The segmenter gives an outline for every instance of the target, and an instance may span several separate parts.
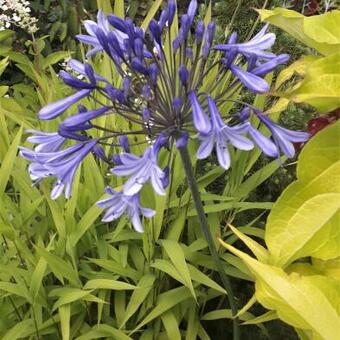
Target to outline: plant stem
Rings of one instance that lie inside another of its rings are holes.
[[[219,273],[222,283],[227,293],[227,296],[232,313],[233,319],[233,340],[240,340],[240,332],[238,318],[236,317],[237,313],[237,308],[235,302],[235,300],[230,281],[225,272],[217,251],[215,245],[208,223],[204,210],[196,180],[193,173],[191,159],[187,147],[184,147],[179,149],[184,168],[186,175],[188,183],[199,219],[201,229],[204,236],[208,244],[210,252],[216,267]]]

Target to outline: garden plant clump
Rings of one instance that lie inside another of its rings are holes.
[[[335,339],[340,330],[340,312],[335,297],[340,291],[338,272],[339,170],[338,116],[339,90],[340,37],[334,24],[340,16],[337,10],[318,16],[308,16],[283,8],[259,9],[247,34],[237,35],[239,3],[226,29],[215,23],[214,15],[223,5],[192,0],[184,7],[174,0],[158,1],[145,6],[146,16],[133,21],[126,13],[136,15],[139,3],[119,1],[97,1],[96,13],[88,12],[89,3],[61,4],[64,11],[68,6],[87,17],[79,28],[71,27],[80,45],[76,46],[67,39],[67,46],[75,51],[52,50],[47,36],[38,36],[38,23],[27,2],[13,1],[2,2],[3,27],[0,33],[0,76],[4,71],[7,80],[0,84],[0,206],[0,233],[4,243],[1,252],[0,297],[4,315],[0,322],[0,334],[3,339],[179,339],[316,338]],[[301,51],[316,53],[299,58],[297,50],[290,51],[283,41],[279,47],[275,46],[276,37],[270,24],[300,40]],[[13,50],[16,32],[8,30],[15,27],[27,30],[33,40],[25,42],[30,54]],[[58,5],[53,3],[31,5],[36,10]],[[315,301],[319,301],[325,318],[319,319]],[[324,28],[316,33],[315,24]],[[290,53],[295,55],[289,67]]]

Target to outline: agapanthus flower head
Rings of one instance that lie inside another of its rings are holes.
[[[54,199],[58,198],[65,189],[65,197],[69,198],[71,194],[74,176],[81,162],[93,149],[97,143],[97,140],[92,140],[84,143],[79,143],[62,150],[44,150],[42,151],[32,150],[22,147],[20,149],[21,156],[32,162],[29,167],[30,176],[34,181],[39,182],[44,178],[49,177],[56,177],[57,179],[53,187],[51,194],[51,198]]]
[[[70,195],[74,173],[83,159],[89,152],[112,165],[111,174],[126,178],[121,192],[110,189],[106,191],[113,197],[98,204],[108,209],[104,217],[105,221],[115,220],[125,212],[130,216],[135,229],[142,231],[140,214],[151,217],[151,212],[144,211],[139,204],[139,196],[145,185],[151,185],[156,194],[165,195],[169,179],[171,160],[169,150],[173,148],[186,148],[190,140],[198,139],[200,144],[196,154],[198,159],[206,158],[215,151],[220,165],[227,170],[231,165],[230,147],[246,151],[254,148],[254,143],[270,156],[277,157],[280,149],[287,154],[293,154],[289,145],[292,141],[305,139],[306,135],[292,135],[256,112],[255,113],[271,132],[272,139],[265,136],[252,125],[248,117],[253,111],[240,115],[240,123],[235,125],[222,109],[225,102],[234,99],[228,97],[241,87],[256,93],[267,93],[270,87],[262,77],[289,59],[287,54],[277,56],[269,50],[275,42],[275,34],[267,32],[267,25],[251,40],[243,43],[237,42],[237,33],[232,33],[225,44],[214,45],[216,23],[212,21],[205,25],[203,20],[195,20],[198,12],[198,0],[191,0],[187,11],[178,20],[174,20],[176,13],[176,0],[169,0],[159,15],[151,20],[146,30],[135,25],[132,20],[98,12],[97,21],[88,20],[84,22],[86,33],[77,36],[78,40],[91,47],[86,54],[90,59],[85,63],[72,59],[67,63],[71,70],[70,74],[62,70],[60,77],[66,84],[75,90],[73,94],[41,109],[38,116],[43,120],[60,119],[58,131],[42,135],[35,132],[31,140],[40,143],[34,150],[22,149],[20,154],[32,162],[30,169],[33,178],[39,181],[48,176],[58,177],[52,193],[54,199],[59,196],[65,186],[66,197]],[[92,66],[91,56],[106,54],[116,72],[114,84]],[[118,116],[128,122],[128,131],[118,127],[112,128],[110,116]],[[85,97],[89,107],[79,106],[78,111],[71,112],[75,104],[81,103]],[[111,123],[102,126],[104,120]],[[65,142],[70,146],[63,149]],[[209,77],[212,70],[215,76]],[[62,116],[68,110],[68,116]]]
[[[131,195],[125,195],[124,193],[116,191],[108,186],[105,191],[110,197],[97,202],[98,206],[104,209],[107,209],[102,220],[104,222],[110,222],[117,219],[125,213],[128,215],[134,228],[138,232],[143,232],[143,228],[140,217],[141,215],[145,217],[150,218],[155,215],[155,211],[151,209],[147,208],[141,206],[139,200],[139,194]]]

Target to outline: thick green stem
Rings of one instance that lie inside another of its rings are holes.
[[[179,149],[184,168],[189,186],[195,206],[200,224],[202,232],[208,244],[210,252],[216,267],[219,273],[222,283],[227,293],[227,296],[232,313],[233,319],[233,339],[236,340],[240,339],[240,332],[238,318],[236,317],[237,313],[237,308],[235,302],[235,300],[230,281],[223,268],[223,266],[217,251],[215,245],[208,223],[204,210],[197,184],[193,173],[191,161],[187,146]]]

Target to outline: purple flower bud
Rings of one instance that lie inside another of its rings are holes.
[[[149,74],[148,70],[144,65],[142,61],[137,58],[133,58],[131,64],[132,69],[142,74],[147,75]]]
[[[182,15],[181,20],[181,26],[179,32],[179,39],[181,44],[184,40],[186,40],[189,32],[191,23],[190,24],[190,19],[188,15]]]
[[[189,134],[186,132],[182,132],[181,136],[178,138],[176,142],[176,146],[178,149],[186,147],[188,143],[189,138]]]
[[[206,59],[210,51],[214,37],[215,33],[215,24],[214,22],[210,22],[208,25],[207,30],[204,47],[203,48],[203,57]]]
[[[237,41],[237,36],[238,38],[237,32],[233,32],[230,36],[228,40],[228,44],[235,44]]]
[[[175,97],[173,100],[173,107],[177,115],[179,115],[180,112],[182,107],[182,101],[179,97]]]
[[[169,26],[171,26],[173,22],[174,17],[176,12],[176,1],[174,0],[169,0],[168,3],[168,18],[167,18]]]
[[[127,98],[128,95],[130,91],[131,82],[130,78],[126,77],[125,77],[123,81],[123,90],[125,98]]]
[[[72,130],[65,128],[61,125],[60,125],[58,130],[58,134],[63,137],[70,140],[85,141],[89,140],[88,139],[88,137],[81,135],[77,133],[73,130]]]
[[[246,71],[239,67],[235,65],[230,65],[230,70],[237,76],[241,83],[242,83],[250,90],[251,90],[256,93],[264,93],[269,91],[269,86],[267,82],[261,78],[251,73]]]
[[[272,71],[278,66],[288,61],[290,57],[288,54],[282,54],[259,66],[255,67],[252,71],[252,73],[258,76],[262,76]]]
[[[145,34],[143,33],[145,33],[143,29],[139,27],[136,27],[135,29],[135,33],[138,38],[144,39]]]
[[[96,80],[95,75],[93,68],[90,64],[86,63],[84,65],[84,70],[86,75],[92,84],[96,84]]]
[[[123,91],[119,89],[117,89],[110,85],[107,85],[105,88],[105,92],[108,94],[112,101],[117,101],[120,103],[125,103],[126,101],[125,96]]]
[[[195,35],[196,43],[199,45],[202,41],[204,34],[205,28],[204,21],[202,20],[200,20],[197,25],[196,28]]]
[[[99,27],[97,26],[93,28],[94,33],[98,40],[100,44],[103,48],[108,54],[109,55],[111,55],[108,43],[107,36],[103,30]]]
[[[169,186],[169,180],[170,170],[169,166],[167,166],[163,169],[163,173],[164,175],[162,179],[161,178],[162,185],[164,189]]]
[[[186,57],[193,61],[193,52],[192,48],[187,47],[186,50]]]
[[[166,134],[160,133],[156,139],[155,144],[154,142],[153,148],[154,154],[158,154],[158,153],[160,149],[168,144],[168,138],[164,135]]]
[[[59,74],[60,78],[64,81],[64,83],[76,89],[93,89],[97,86],[95,84],[91,83],[90,84],[83,81],[71,75],[65,71],[63,70],[61,70]]]
[[[241,111],[239,115],[240,120],[243,122],[249,119],[250,115],[250,111],[249,107],[245,106],[247,107],[244,107]]]
[[[189,73],[185,65],[181,65],[179,69],[179,75],[182,85],[185,86],[187,85],[188,77],[189,77]]]
[[[176,37],[173,41],[173,49],[175,53],[176,53],[176,52],[180,46],[181,44],[180,38],[178,37]]]
[[[151,113],[149,109],[148,108],[144,108],[142,112],[143,118],[143,120],[147,122],[147,120],[148,122],[151,116]]]
[[[123,162],[122,162],[119,154],[116,154],[112,156],[112,161],[117,165],[123,165]]]
[[[89,89],[84,89],[79,91],[72,95],[62,99],[56,102],[49,104],[41,109],[38,114],[39,118],[42,120],[49,120],[54,118],[58,116],[68,109],[69,107],[88,95],[93,91]]]
[[[162,10],[159,21],[158,20],[158,24],[161,30],[163,29],[168,19],[168,9],[164,9],[166,10]]]
[[[132,45],[135,37],[135,27],[133,22],[132,19],[128,18],[126,19],[125,20],[126,30],[126,34],[127,34],[130,40],[130,41]]]
[[[247,60],[247,71],[250,72],[251,72],[251,71],[256,65],[257,59],[258,59],[256,55],[255,54],[251,54]]]
[[[142,39],[140,38],[136,38],[134,42],[134,50],[137,57],[142,58],[143,58],[144,54],[144,43]]]
[[[152,19],[150,22],[149,27],[150,32],[153,39],[160,45],[161,45],[161,29],[156,20]]]
[[[149,74],[152,85],[156,85],[157,81],[158,73],[158,67],[156,63],[152,63],[149,67]]]
[[[225,58],[224,56],[223,61],[226,67],[229,68],[230,66],[234,61],[237,56],[238,52],[238,51],[237,47],[230,49],[229,51],[225,53]]]
[[[99,158],[106,162],[109,162],[109,160],[106,156],[104,151],[103,148],[98,145],[95,145],[93,149],[93,153]]]
[[[118,17],[114,15],[109,15],[107,18],[110,24],[115,28],[120,31],[124,33],[127,33],[127,30],[125,21],[119,17]]]
[[[124,48],[126,53],[130,58],[132,55],[133,48],[129,39],[124,39],[123,42]]]
[[[194,125],[197,130],[198,131],[204,134],[206,134],[210,132],[211,128],[212,128],[211,123],[208,117],[201,106],[196,95],[194,91],[191,91],[189,95],[190,101],[191,101],[193,118]]]
[[[187,14],[190,21],[190,25],[191,25],[193,21],[196,14],[197,8],[197,0],[191,0],[191,1],[188,8]]]
[[[142,90],[143,96],[146,100],[149,100],[151,97],[151,90],[149,85],[144,85]]]
[[[119,142],[125,152],[129,153],[130,151],[129,143],[128,138],[126,135],[121,135],[119,138]]]
[[[124,58],[124,54],[120,46],[120,44],[114,32],[109,32],[107,36],[107,38],[109,45],[115,54],[121,58]]]
[[[91,120],[101,116],[108,111],[108,107],[104,107],[91,111],[89,111],[70,116],[63,121],[62,126],[66,128],[73,128],[85,123]]]

